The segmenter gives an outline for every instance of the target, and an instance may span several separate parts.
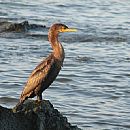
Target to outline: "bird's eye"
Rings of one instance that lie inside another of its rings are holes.
[[[66,27],[62,27],[62,30],[66,29]]]
[[[59,31],[60,32],[65,32],[65,31],[67,28],[68,27],[62,26]]]

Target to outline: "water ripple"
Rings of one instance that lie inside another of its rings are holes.
[[[54,23],[60,22],[65,24],[70,27],[74,27],[78,29],[79,32],[59,34],[59,40],[63,45],[65,50],[66,56],[63,68],[62,69],[56,80],[43,94],[43,98],[48,99],[53,103],[55,107],[59,109],[63,114],[67,116],[69,121],[73,124],[78,125],[85,130],[87,129],[92,130],[120,130],[118,129],[126,130],[130,129],[129,121],[130,113],[129,111],[130,107],[129,98],[130,100],[130,88],[129,90],[130,76],[130,35],[129,23],[130,10],[130,4],[129,0],[112,0],[102,1],[96,0],[88,1],[84,0],[80,1],[78,0],[74,2],[69,0],[53,1],[52,0],[46,1],[40,1],[42,0],[28,2],[24,0],[19,1],[11,1],[5,0],[4,2],[0,2],[1,6],[0,15],[0,22],[5,22],[20,23],[27,21],[31,24],[33,28],[28,28],[23,32],[4,32],[0,33],[0,80],[1,78],[0,87],[0,104],[8,107],[12,107],[16,104],[28,77],[37,64],[51,52],[51,47],[47,40],[48,40],[47,35],[49,27]]]

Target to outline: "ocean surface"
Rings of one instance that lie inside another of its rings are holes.
[[[7,21],[17,23],[25,21],[29,21],[30,24],[45,25],[47,28],[43,30],[32,30],[21,33],[5,33],[0,36],[0,105],[5,106],[10,108],[16,105],[22,90],[31,72],[41,61],[44,58],[52,51],[47,39],[48,29],[53,23],[61,23],[65,24],[69,27],[73,27],[78,29],[78,32],[60,34],[59,38],[65,50],[66,56],[64,63],[64,65],[57,78],[47,90],[43,92],[43,98],[50,101],[63,115],[68,117],[69,122],[85,130],[130,130],[130,0],[0,0],[0,21]]]

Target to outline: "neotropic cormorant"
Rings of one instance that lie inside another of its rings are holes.
[[[50,43],[53,50],[51,54],[36,67],[32,72],[27,81],[20,97],[20,100],[18,104],[16,105],[19,105],[23,103],[26,99],[35,97],[36,95],[38,101],[42,100],[42,92],[50,86],[57,76],[62,67],[65,55],[63,47],[59,41],[58,40],[58,34],[62,32],[73,32],[78,30],[72,28],[68,28],[66,25],[62,24],[54,24],[50,27],[48,35],[48,39]]]

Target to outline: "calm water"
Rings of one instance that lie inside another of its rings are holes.
[[[130,130],[130,53],[130,1],[128,0],[77,0],[74,1],[70,0],[29,0],[19,0],[19,2],[16,0],[2,0],[0,3],[0,19],[15,22],[20,22],[27,20],[32,24],[41,24],[50,27],[53,23],[58,22],[64,23],[70,27],[76,27],[79,31],[75,33],[66,33],[60,35],[60,40],[65,48],[66,56],[63,68],[56,80],[43,94],[44,99],[49,99],[54,105],[59,110],[66,116],[71,123],[77,125],[85,130]],[[51,49],[47,40],[47,33],[48,29],[43,31],[35,30],[24,33],[14,34],[5,34],[0,37],[0,105],[12,107],[17,103],[24,85],[30,73],[40,61],[50,53]]]

